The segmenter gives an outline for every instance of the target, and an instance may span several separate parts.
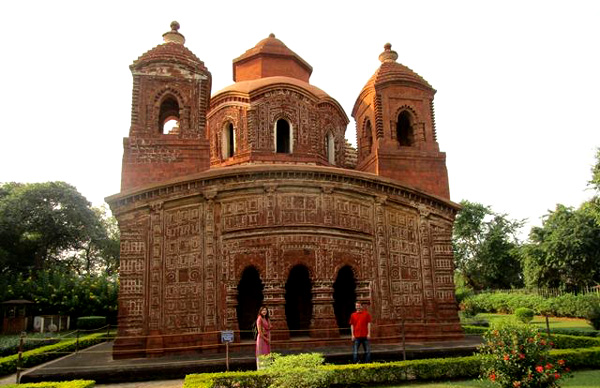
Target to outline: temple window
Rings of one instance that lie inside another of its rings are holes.
[[[179,105],[176,99],[171,96],[167,96],[163,101],[160,106],[159,117],[158,116],[159,133],[163,134],[168,133],[174,134],[179,132],[179,119],[180,121]]]
[[[333,134],[329,131],[326,136],[326,150],[328,162],[333,165],[335,165],[335,140]]]
[[[414,142],[414,136],[410,113],[406,111],[402,111],[398,116],[397,127],[397,139],[400,146],[412,146]]]
[[[373,137],[372,128],[370,120],[367,120],[365,125],[364,132],[364,139],[363,144],[361,148],[362,154],[364,156],[368,156],[372,151],[373,141]]]
[[[276,121],[275,132],[275,144],[277,153],[292,153],[291,130],[290,125],[288,121],[284,119],[280,119]]]
[[[234,127],[232,123],[228,122],[223,129],[222,138],[222,154],[224,159],[230,158],[230,157],[234,156],[235,152],[235,131]]]

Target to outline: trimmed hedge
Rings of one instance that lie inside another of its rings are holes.
[[[3,388],[91,388],[95,386],[95,381],[91,380],[71,380],[73,381],[55,382],[46,382],[34,383],[16,384],[4,385]]]
[[[2,339],[3,344],[0,344],[0,358],[12,355],[18,353],[20,340],[19,336],[15,335],[16,336],[8,336]],[[34,341],[25,341],[23,347],[24,345],[24,351],[31,350],[43,346],[51,345],[56,343],[61,340],[57,338],[43,338],[39,337]]]
[[[551,334],[551,341],[554,342],[554,349],[578,349],[585,348],[600,347],[600,338],[577,336],[568,335],[560,334]]]
[[[554,349],[570,349],[583,348],[600,347],[600,338],[592,337],[588,337],[581,335],[573,335],[561,334],[551,331],[551,340],[554,344]],[[463,328],[465,334],[471,334],[482,335],[489,330],[488,328],[465,325]],[[539,329],[540,332],[544,334],[546,333],[545,329]]]
[[[77,320],[77,329],[82,330],[92,330],[101,328],[105,326],[107,321],[105,316],[86,316],[84,317],[79,317]]]
[[[60,357],[67,353],[73,352],[76,348],[77,344],[76,338],[68,341],[63,341],[56,344],[42,347],[22,353],[22,359],[23,367],[27,368],[35,366],[40,364]],[[0,375],[15,373],[17,369],[18,353],[4,358],[0,358]],[[79,347],[80,349],[100,343],[105,340],[105,333],[98,333],[79,338]]]
[[[335,387],[377,384],[391,385],[412,380],[431,380],[464,379],[475,378],[479,375],[481,364],[477,356],[446,358],[401,361],[386,363],[356,364],[340,365],[327,365],[320,367],[330,372],[329,385]],[[234,372],[199,374],[193,374],[186,376],[183,388],[234,388],[238,387],[261,388],[268,388],[271,379],[265,371],[252,371],[250,372]],[[569,368],[600,368],[600,347],[580,349],[551,350],[550,358],[554,360],[565,359]]]
[[[600,297],[594,294],[579,295],[567,294],[561,295],[556,297],[546,298],[534,294],[506,293],[483,293],[470,296],[461,302],[461,306],[466,313],[474,315],[480,312],[501,313],[510,314],[514,313],[516,309],[523,307],[530,308],[537,314],[547,313],[553,316],[560,317],[572,317],[589,319],[590,314],[594,311],[595,307],[600,305]]]

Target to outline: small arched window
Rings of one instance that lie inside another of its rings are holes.
[[[335,165],[335,139],[332,133],[328,132],[325,139],[326,143],[326,150],[328,162],[333,165]]]
[[[277,153],[292,153],[291,130],[290,125],[288,121],[284,119],[280,119],[276,121],[275,132],[275,144]]]
[[[414,143],[414,136],[410,113],[406,111],[402,111],[398,116],[397,127],[397,139],[400,146],[412,146]]]
[[[362,152],[363,156],[367,156],[372,153],[373,139],[373,135],[372,128],[370,120],[367,119],[364,130],[364,136],[362,148]]]
[[[179,105],[176,99],[172,96],[167,96],[163,101],[160,106],[158,121],[159,133],[177,133],[179,130],[179,119],[180,121]]]
[[[224,159],[230,158],[230,157],[234,156],[235,152],[235,130],[233,124],[229,122],[224,126],[222,136],[222,154]]]

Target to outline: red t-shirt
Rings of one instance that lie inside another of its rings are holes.
[[[369,313],[364,310],[360,312],[354,312],[351,316],[350,321],[350,325],[353,326],[353,331],[354,337],[359,338],[366,338],[368,334],[368,325],[371,321],[371,317]]]

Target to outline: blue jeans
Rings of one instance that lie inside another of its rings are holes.
[[[356,364],[359,361],[358,356],[358,351],[361,344],[363,345],[363,348],[365,353],[365,357],[364,362],[369,364],[371,356],[370,351],[370,343],[368,338],[366,337],[359,337],[361,338],[356,337],[353,343],[353,360]]]

